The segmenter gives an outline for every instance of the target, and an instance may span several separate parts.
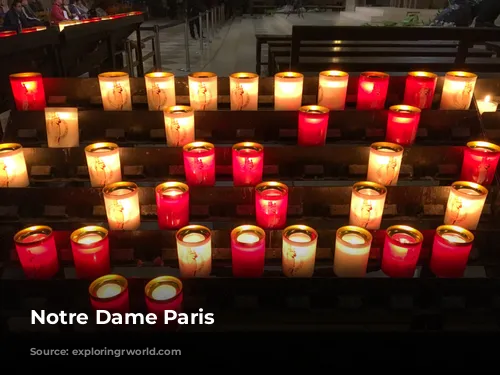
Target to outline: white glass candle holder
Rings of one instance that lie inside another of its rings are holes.
[[[180,272],[182,277],[188,278],[193,277],[209,277],[211,272],[212,262],[211,230],[206,227],[199,225],[189,225],[178,230],[176,234],[177,248]]]
[[[78,108],[45,107],[45,116],[47,137],[48,147],[52,148],[79,147],[79,135],[78,112]]]
[[[387,186],[392,185],[396,185],[398,181],[402,160],[404,148],[396,143],[382,142],[376,142],[371,145],[368,166],[367,180],[375,182]]]
[[[231,110],[258,110],[259,75],[253,73],[241,72],[239,73],[234,73],[230,75],[230,100]]]
[[[328,71],[323,71],[319,73],[318,98],[318,105],[323,106],[331,110],[344,110],[346,101],[348,83],[349,79],[349,74],[345,72],[333,70]]]
[[[188,78],[189,86],[190,106],[195,110],[217,110],[218,106],[218,78],[215,73],[207,72],[197,72],[189,74]]]
[[[167,107],[176,106],[175,78],[173,73],[165,72],[152,72],[145,74],[145,83],[147,94],[148,107],[150,111],[161,111]]]
[[[477,106],[480,113],[481,115],[485,112],[497,112],[498,102],[491,101],[491,96],[487,95],[484,99],[485,100],[477,100]]]
[[[187,144],[195,141],[195,135],[194,112],[192,108],[188,106],[179,106],[175,106],[167,107],[164,111],[164,120],[166,136],[167,146],[172,147],[182,147]]]
[[[472,73],[457,71],[447,72],[444,81],[440,105],[440,109],[447,110],[468,110],[470,106],[474,91],[477,78],[477,75]]]
[[[6,188],[19,187],[25,187],[29,186],[29,179],[23,149],[21,145],[16,143],[5,143],[0,145],[0,187]]]
[[[377,183],[366,181],[354,183],[352,189],[349,224],[355,226],[371,230],[380,229],[387,194],[387,190],[384,186]]]
[[[333,269],[335,274],[339,277],[365,277],[370,253],[372,239],[372,235],[365,229],[355,226],[345,226],[338,229],[336,234],[336,238]]]
[[[118,145],[107,142],[101,142],[88,145],[85,149],[86,159],[92,187],[102,187],[107,184],[121,181],[122,178],[120,158]]]
[[[98,77],[103,106],[104,111],[128,111],[132,110],[131,92],[130,85],[129,74],[122,72],[106,72],[98,75]]]
[[[288,277],[312,277],[314,272],[316,253],[318,234],[313,228],[303,225],[295,225],[285,228],[283,231],[282,264],[283,274]]]
[[[139,193],[138,187],[135,183],[129,182],[118,182],[106,185],[103,189],[104,200],[109,228],[112,230],[137,230],[140,226],[140,216]]]
[[[290,111],[297,110],[302,106],[303,83],[304,77],[302,74],[294,72],[284,72],[275,74],[274,87],[274,102],[275,100],[274,109],[277,110],[288,110]]]
[[[470,230],[474,230],[477,228],[484,206],[489,191],[481,185],[472,182],[458,181],[452,184],[447,204],[444,221],[444,225],[455,225]]]

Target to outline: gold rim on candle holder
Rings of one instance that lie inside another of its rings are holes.
[[[211,241],[211,230],[205,226],[199,225],[189,225],[179,229],[176,233],[176,238],[178,242],[187,247],[193,247],[202,246]],[[202,241],[196,242],[186,242],[182,239],[191,233],[195,233],[200,234],[206,238]]]
[[[187,144],[183,146],[183,151],[188,152],[195,150],[200,149],[208,151],[213,150],[215,146],[212,143],[200,141],[196,141]]]
[[[381,79],[388,78],[389,76],[389,74],[383,72],[373,71],[366,71],[368,72],[363,72],[359,75],[362,77],[374,79]]]
[[[324,114],[329,113],[330,110],[326,107],[318,105],[307,105],[305,106],[301,106],[299,109],[300,112],[314,115],[315,114]]]
[[[451,186],[451,187],[454,191],[460,195],[464,195],[465,196],[469,199],[474,199],[481,198],[488,194],[488,190],[483,186],[479,184],[473,182],[465,181],[455,181]],[[473,195],[461,192],[462,189],[469,189],[474,191],[478,193],[478,195]]]
[[[272,182],[263,182],[258,184],[255,188],[256,192],[260,194],[266,190],[272,189],[277,190],[284,196],[288,193],[288,186],[282,183],[274,181],[270,181]]]
[[[138,185],[132,182],[126,182],[123,181],[119,182],[111,183],[104,186],[103,190],[103,194],[108,197],[114,199],[126,199],[135,194],[138,189]],[[119,195],[115,194],[115,192],[120,190],[128,190],[128,193]]]
[[[261,228],[257,226],[253,225],[242,225],[235,228],[231,231],[230,237],[235,239],[234,240],[240,245],[245,246],[253,246],[260,241],[265,238],[265,231]],[[247,233],[250,232],[256,235],[260,239],[255,243],[246,243],[238,241],[238,236],[244,233]]]
[[[434,79],[437,78],[437,74],[429,72],[421,71],[413,71],[408,73],[409,76],[417,77],[422,78]]]
[[[255,142],[239,142],[241,143],[234,144],[232,148],[236,151],[249,150],[247,149],[253,150],[257,152],[262,152],[264,147],[260,144]]]
[[[302,78],[304,77],[303,74],[295,72],[281,72],[275,74],[275,78],[281,78],[285,79],[296,78]]]
[[[455,246],[466,246],[474,241],[474,235],[468,230],[459,226],[453,225],[443,225],[436,228],[436,233],[441,239],[445,241],[449,244]],[[446,234],[454,234],[460,236],[464,241],[463,243],[450,241],[442,236]]]
[[[344,226],[338,229],[336,233],[336,237],[342,244],[351,248],[361,248],[372,242],[373,237],[369,231],[363,228],[357,226],[349,225],[348,226]],[[355,234],[361,236],[365,242],[361,244],[352,244],[344,240],[343,237],[348,234]]]
[[[144,77],[151,78],[167,78],[174,77],[174,74],[170,72],[152,72],[145,74]]]
[[[113,78],[128,77],[129,75],[128,73],[122,72],[115,71],[111,72],[107,72],[101,73],[98,75],[98,78]]]
[[[13,155],[21,151],[22,151],[22,145],[17,143],[2,143],[4,144],[0,144],[0,157],[8,157]]]
[[[22,73],[17,73],[9,75],[10,78],[23,78],[40,77],[41,75],[41,73],[35,72],[24,72]]]
[[[170,106],[164,109],[165,114],[172,114],[170,115],[182,114],[193,113],[194,111],[192,107],[183,105],[173,105],[175,106]]]
[[[353,191],[358,195],[363,197],[364,200],[367,196],[370,199],[377,199],[377,197],[383,197],[387,192],[387,188],[384,186],[375,182],[367,181],[356,182],[352,187]],[[374,190],[380,194],[377,196],[368,195],[361,193],[361,191],[367,189]]]
[[[469,149],[473,150],[477,148],[481,148],[485,149],[489,152],[496,153],[500,152],[500,146],[497,145],[486,141],[471,141],[466,144],[466,145]]]
[[[117,150],[119,148],[117,144],[109,142],[97,142],[99,143],[94,143],[89,145],[84,148],[85,152],[89,153],[94,154],[97,156],[102,156],[106,155],[110,152]],[[106,150],[104,151],[101,150]]]
[[[394,105],[389,108],[390,111],[396,113],[405,114],[420,113],[421,111],[421,109],[413,106],[407,105]]]
[[[295,246],[305,247],[309,246],[315,242],[318,238],[318,234],[316,230],[308,226],[304,225],[294,225],[286,227],[283,231],[283,239]],[[305,234],[309,236],[310,240],[306,242],[297,242],[290,239],[289,237],[296,233],[301,233]]]
[[[101,238],[100,240],[95,242],[100,242],[105,239],[108,235],[108,230],[102,227],[98,226],[86,226],[73,231],[70,236],[70,240],[74,243],[80,245],[78,246],[85,245],[95,246],[95,243],[89,244],[82,244],[78,242],[83,236],[90,234],[96,234],[100,236]]]
[[[211,72],[195,72],[189,74],[189,77],[194,78],[213,78],[218,76],[215,73]]]
[[[21,30],[21,33],[25,33],[34,32],[43,31],[47,29],[45,26],[36,26],[27,28]]]
[[[89,293],[92,299],[99,301],[110,301],[119,298],[128,288],[128,282],[126,278],[120,275],[113,274],[109,274],[98,278],[91,283],[89,287]],[[109,297],[98,297],[97,292],[102,286],[108,284],[118,284],[121,288],[121,292],[115,296]]]
[[[185,193],[189,191],[189,187],[185,183],[179,182],[172,181],[168,182],[165,182],[160,184],[156,186],[155,191],[157,193],[163,195],[166,191],[175,189],[180,191],[183,193]]]
[[[395,153],[402,153],[404,149],[401,145],[395,143],[385,142],[376,142],[372,144],[371,144],[370,148],[375,151],[379,152],[380,153],[384,153],[387,151],[385,150],[390,150],[394,152]]]
[[[347,77],[350,75],[346,72],[337,70],[326,70],[328,71],[323,71],[318,74],[321,76],[331,78],[336,78]]]
[[[459,78],[476,78],[478,77],[476,74],[468,72],[460,71],[449,71],[451,72],[447,72],[445,76],[448,78],[448,77]]]
[[[172,301],[178,297],[181,293],[183,289],[183,285],[181,281],[177,278],[172,276],[159,276],[149,281],[146,285],[144,290],[146,298],[153,302],[158,303],[168,303]],[[152,297],[154,290],[161,285],[168,285],[173,286],[176,290],[175,296],[165,300],[157,300]]]
[[[395,225],[390,227],[386,230],[387,235],[392,239],[392,240],[402,244],[403,245],[408,245],[413,246],[423,242],[424,237],[422,233],[416,229],[412,227],[404,225]],[[411,243],[403,243],[395,239],[393,239],[393,235],[400,233],[406,234],[410,236],[414,239],[415,239],[415,242]]]
[[[50,236],[52,235],[53,231],[51,227],[43,225],[34,225],[36,226],[31,226],[23,229],[17,232],[14,236],[14,242],[23,245],[31,245],[43,242]],[[35,234],[41,234],[45,235],[45,237],[34,241],[26,242],[23,241],[25,238]]]
[[[245,72],[239,72],[235,73],[230,74],[230,78],[239,79],[254,79],[259,77],[259,75],[255,73]]]

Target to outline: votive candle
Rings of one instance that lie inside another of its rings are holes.
[[[359,78],[357,98],[357,110],[380,110],[384,109],[389,85],[389,75],[381,72],[370,72],[362,72]]]
[[[314,273],[318,234],[313,228],[303,225],[294,225],[286,228],[283,231],[282,262],[282,267],[284,275],[288,277],[311,277]]]
[[[334,70],[330,70],[328,71],[323,71],[319,73],[318,96],[318,105],[328,108],[330,110],[344,110],[346,101],[347,91],[349,76],[346,72]]]
[[[265,182],[261,183],[255,187],[255,196],[256,218],[257,225],[265,229],[277,229],[285,227],[287,218],[288,200],[288,187],[284,184],[272,181],[273,182]]]
[[[16,143],[5,143],[0,145],[0,187],[6,188],[21,187],[25,187],[29,186],[29,180],[26,163],[22,146]]]
[[[500,146],[486,141],[473,141],[467,143],[464,154],[460,180],[474,182],[481,185],[488,185],[492,184],[500,157]]]
[[[191,186],[213,186],[215,183],[215,149],[213,144],[206,142],[193,142],[185,145],[183,148],[183,152],[184,166],[187,184]]]
[[[477,228],[484,206],[489,191],[484,187],[476,183],[464,181],[456,181],[451,186],[444,219],[444,224],[449,225],[456,225],[469,230],[474,230]]]
[[[89,287],[89,293],[92,306],[94,310],[105,310],[111,313],[117,313],[124,314],[129,312],[129,296],[127,279],[120,275],[112,274],[102,276],[93,281]]]
[[[383,252],[381,269],[387,276],[395,278],[411,278],[414,276],[422,245],[423,237],[422,233],[412,227],[403,225],[397,225],[387,228]]]
[[[421,71],[414,71],[408,73],[406,80],[404,96],[404,104],[422,109],[430,109],[432,106],[437,80],[437,75],[433,73]]]
[[[78,108],[45,107],[45,116],[46,128],[48,147],[52,148],[79,147],[79,135]]]
[[[140,217],[139,192],[138,187],[135,183],[129,182],[116,182],[107,185],[103,188],[103,192],[105,205],[109,228],[112,230],[137,230],[140,225]]]
[[[178,230],[176,234],[178,256],[180,273],[182,278],[199,277],[209,277],[211,272],[212,262],[211,230],[206,227],[199,225],[189,225]]]
[[[234,73],[230,75],[230,104],[231,110],[258,110],[259,75],[253,73],[241,72],[239,73]]]
[[[282,72],[275,75],[274,86],[274,102],[275,100],[274,109],[277,110],[286,110],[290,111],[297,110],[301,107],[302,102],[303,84],[304,77],[302,73],[288,72]]]
[[[266,238],[264,230],[256,226],[250,225],[242,225],[233,229],[231,233],[231,251],[233,276],[238,277],[259,277],[263,275],[265,260],[265,242]]]
[[[456,71],[446,73],[441,99],[440,109],[445,110],[468,110],[471,103],[477,78],[477,75],[472,73]]]
[[[386,142],[376,142],[371,145],[369,157],[367,180],[375,182],[387,186],[397,184],[401,166],[404,148],[398,144]]]
[[[180,182],[166,182],[156,186],[156,199],[158,222],[160,229],[179,229],[189,224],[189,186]]]
[[[46,100],[42,74],[35,72],[28,72],[24,73],[10,74],[10,82],[17,111],[40,111],[44,109],[46,105]]]
[[[232,150],[233,186],[254,186],[258,184],[262,181],[264,160],[264,149],[262,145],[254,142],[243,142],[233,145]]]
[[[74,231],[70,236],[73,258],[77,277],[93,279],[106,275],[110,273],[110,258],[108,232],[105,228],[97,226],[86,226]]]
[[[301,146],[321,146],[325,145],[328,128],[329,118],[329,109],[325,107],[316,105],[300,106],[298,120],[298,144]]]
[[[477,100],[477,106],[480,113],[481,115],[485,112],[497,112],[498,102],[491,101],[491,96],[487,95],[484,99],[485,100]]]
[[[148,107],[150,111],[160,111],[167,107],[175,106],[176,104],[175,78],[173,73],[165,72],[151,72],[144,75],[147,95]]]
[[[216,74],[211,72],[197,72],[189,74],[188,78],[189,86],[190,106],[195,110],[217,110],[218,106],[218,78]]]
[[[122,72],[106,72],[98,75],[98,77],[103,106],[104,111],[128,111],[132,110],[130,82],[128,73]]]
[[[114,143],[104,142],[100,142],[89,145],[85,148],[85,152],[90,180],[92,187],[102,187],[107,184],[121,181],[122,177],[120,157],[118,145]]]
[[[180,106],[175,106],[167,107],[164,111],[164,120],[167,146],[172,147],[182,147],[187,144],[195,141],[195,131],[194,112],[192,108],[188,106]]]
[[[387,193],[387,188],[377,183],[366,181],[354,183],[352,189],[349,224],[355,226],[371,230],[380,229]]]
[[[177,329],[179,326],[177,321],[171,321],[165,322],[165,310],[174,311],[178,314],[182,313],[183,309],[183,286],[180,279],[170,276],[159,276],[149,281],[146,285],[144,290],[145,294],[145,299],[148,312],[156,315],[158,325],[166,325],[170,328]]]
[[[389,142],[396,143],[404,147],[412,145],[415,141],[419,125],[421,111],[419,108],[407,105],[396,105],[389,108],[386,136],[386,141]]]
[[[345,226],[338,229],[336,233],[336,237],[334,259],[333,269],[335,274],[339,277],[364,277],[366,273],[370,252],[372,240],[372,235],[365,229],[355,226]]]

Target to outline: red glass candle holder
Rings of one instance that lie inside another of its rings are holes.
[[[285,227],[287,218],[288,200],[288,187],[284,184],[277,182],[264,182],[256,186],[255,192],[256,221],[258,226],[267,229],[277,229]]]
[[[264,230],[256,226],[250,225],[243,225],[232,229],[231,236],[232,264],[233,276],[238,277],[259,277],[263,275],[265,260],[265,239],[266,239]]]
[[[10,75],[10,82],[17,110],[20,111],[32,111],[43,110],[46,106],[46,101],[43,81],[41,73],[27,72],[29,73],[19,73]]]
[[[404,103],[408,105],[422,109],[427,109],[431,108],[434,96],[437,80],[437,75],[433,73],[418,71],[409,72],[406,80],[404,98]]]
[[[110,273],[110,263],[109,246],[108,231],[104,228],[97,226],[87,226],[76,230],[70,235],[72,251],[76,272],[78,278],[94,279],[106,275]]]
[[[156,186],[156,198],[158,222],[160,229],[179,229],[189,224],[189,188],[186,184],[178,182],[166,182]]]
[[[473,234],[469,231],[458,226],[448,225],[444,225],[437,228],[435,234],[430,262],[431,271],[438,277],[447,278],[458,278],[462,277],[465,271],[474,239]]]
[[[21,30],[22,35],[23,34],[30,33],[41,31],[47,30],[45,26],[36,26],[34,27],[26,28]]]
[[[389,75],[381,72],[363,72],[359,78],[357,100],[357,110],[379,110],[384,109],[389,85]]]
[[[165,311],[168,310],[175,312],[177,315],[183,311],[183,286],[181,281],[175,277],[167,276],[160,276],[148,282],[145,288],[145,293],[146,305],[149,313],[155,314],[157,318],[157,325],[164,326],[164,325],[170,329],[178,329],[178,324],[177,319],[166,321]],[[173,313],[168,313],[168,318],[174,318]]]
[[[309,105],[307,106],[303,106],[299,109],[298,130],[298,145],[303,146],[325,146],[328,127],[329,117],[329,109],[325,107],[316,105]]]
[[[17,254],[26,277],[30,279],[51,279],[59,270],[59,266],[58,255],[52,230],[49,226],[33,226],[23,229],[15,234],[14,239]]]
[[[215,183],[215,149],[213,144],[206,142],[193,142],[183,146],[184,166],[187,184],[191,186],[213,186]]]
[[[262,145],[254,142],[244,142],[233,145],[232,152],[233,182],[235,186],[254,186],[262,182],[264,158],[264,149]]]
[[[422,233],[412,227],[401,225],[397,225],[387,228],[383,252],[381,269],[387,276],[397,278],[413,278],[421,250],[423,239]]]
[[[129,312],[129,296],[127,279],[120,275],[110,274],[101,277],[93,281],[89,287],[89,293],[92,306],[94,310],[105,310],[111,313],[119,313],[123,314]]]
[[[396,105],[389,108],[386,136],[386,141],[396,143],[402,146],[408,146],[414,143],[418,130],[421,112],[419,108],[407,105]]]
[[[461,180],[473,182],[482,185],[490,185],[493,181],[500,157],[500,146],[484,141],[467,142],[467,147],[465,148],[461,173]]]
[[[8,31],[0,31],[0,38],[4,38],[9,37],[16,35],[17,35],[17,32],[12,30]]]

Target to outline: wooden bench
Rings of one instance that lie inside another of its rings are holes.
[[[262,62],[262,46],[267,44],[271,41],[276,42],[280,42],[286,41],[291,44],[291,35],[275,34],[255,34],[256,40],[256,73],[260,75],[261,73],[261,65],[267,65],[268,62]]]

